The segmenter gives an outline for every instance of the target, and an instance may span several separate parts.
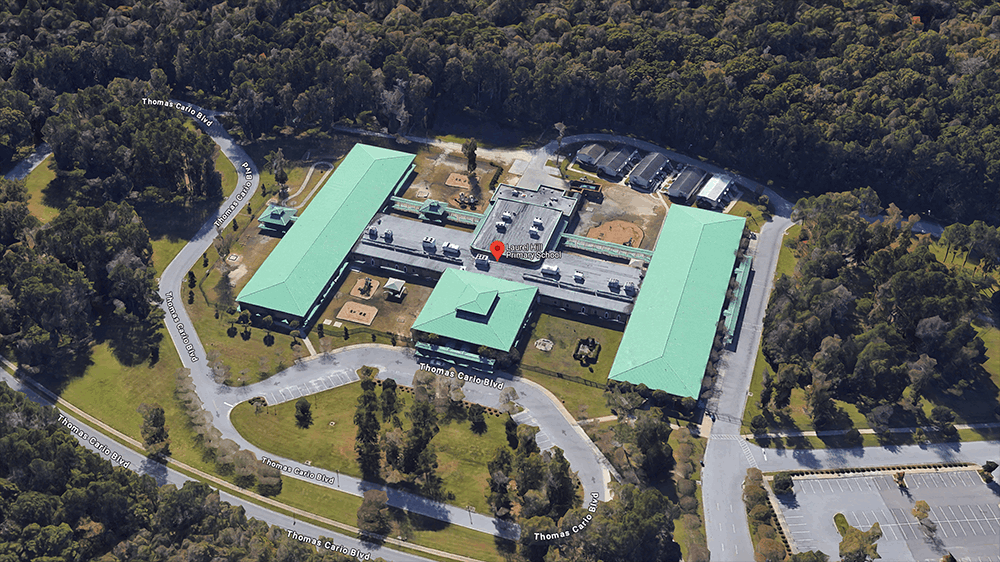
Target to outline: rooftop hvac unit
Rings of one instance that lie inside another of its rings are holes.
[[[373,226],[368,229],[369,238],[373,239],[377,239],[378,237],[378,232],[376,227]]]
[[[489,262],[489,258],[484,254],[480,254],[476,255],[475,260],[477,264],[488,264]]]
[[[529,230],[529,236],[533,238],[540,238],[540,232],[537,228],[533,227],[532,226]]]
[[[496,229],[499,231],[505,231],[507,224],[501,221],[499,221],[495,223]]]
[[[612,278],[611,280],[610,278],[608,285],[613,288],[618,287],[620,286],[620,282],[617,278]]]
[[[631,294],[636,292],[636,287],[634,283],[632,282],[628,282],[625,286],[625,290],[626,292]]]
[[[583,282],[584,280],[584,273],[580,271],[575,271],[574,274],[574,279],[579,282]]]
[[[393,234],[392,230],[385,230],[383,234],[383,239],[384,237],[385,241],[389,242],[393,239]]]
[[[502,220],[506,221],[507,222],[512,222],[513,218],[513,214],[510,212],[504,211],[501,216]]]
[[[542,228],[543,224],[544,224],[542,218],[540,217],[534,217],[533,220],[533,226],[540,228]]]

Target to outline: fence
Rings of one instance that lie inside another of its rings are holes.
[[[540,374],[573,382],[605,390],[607,390],[607,386],[575,375],[568,375],[561,373],[538,367],[521,364],[519,371],[523,371],[525,370]],[[518,374],[520,377],[520,372]]]

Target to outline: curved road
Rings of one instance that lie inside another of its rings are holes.
[[[160,485],[173,484],[179,488],[186,482],[194,479],[165,465],[153,461],[127,447],[123,446],[100,430],[59,408],[60,414],[87,437],[75,431],[70,431],[81,445],[119,466],[123,466],[142,475],[149,475]],[[252,502],[219,490],[221,500],[243,507],[247,516],[312,538],[326,537],[350,549],[355,549],[363,554],[370,553],[371,558],[391,556],[392,562],[431,562],[430,559],[362,541],[355,537],[344,535],[266,508]],[[55,406],[52,398],[23,383],[0,368],[0,380],[13,389],[24,393],[33,401],[46,406]]]
[[[717,396],[709,406],[717,413],[705,457],[703,497],[709,547],[715,560],[740,562],[754,557],[739,487],[746,469],[755,465],[765,471],[955,461],[976,461],[995,453],[1000,442],[955,443],[921,447],[834,449],[807,451],[767,451],[740,438],[739,428],[757,350],[764,311],[772,285],[774,268],[792,205],[771,190],[764,189],[775,208],[775,220],[765,225],[756,241],[754,273],[765,277],[751,286],[736,350],[725,358]],[[349,374],[361,364],[377,365],[385,377],[392,376],[401,384],[410,384],[417,363],[403,350],[382,347],[352,348],[310,360],[256,385],[236,389],[215,384],[204,361],[205,351],[182,304],[172,291],[180,291],[184,276],[211,244],[218,232],[239,212],[259,186],[258,169],[242,149],[235,144],[215,119],[209,127],[195,119],[212,137],[243,177],[240,185],[163,272],[160,283],[171,338],[185,365],[191,369],[197,391],[223,434],[263,457],[269,455],[246,442],[233,428],[228,415],[235,403],[257,395],[269,395],[299,386],[299,394],[318,392],[333,384],[316,382],[333,374]],[[518,391],[518,403],[526,408],[518,421],[544,428],[539,437],[540,445],[559,444],[587,490],[607,489],[597,478],[606,463],[576,424],[538,387],[527,381],[503,380]],[[409,494],[391,491],[390,504],[463,526],[503,536],[515,536],[516,529],[495,520]],[[714,173],[730,173],[722,168],[634,139],[608,134],[587,134],[564,138],[563,144],[592,141],[621,143],[664,154],[673,160],[696,165]],[[555,154],[557,143],[553,142],[531,153],[530,163],[519,183],[562,183],[544,163]],[[131,461],[139,472],[154,474],[158,482],[181,484],[187,477],[119,446],[121,458]],[[245,506],[248,515],[288,528],[288,517],[228,495],[225,500]],[[464,389],[468,400],[495,407],[499,390],[469,382]],[[371,484],[334,474],[327,485],[358,493]],[[24,177],[45,158],[44,148],[6,175],[10,178]],[[291,520],[297,531],[310,536],[331,535],[327,530]],[[52,402],[34,393],[3,372],[5,381],[43,403]],[[393,551],[393,560],[424,560],[415,556]],[[213,118],[219,113],[174,101]],[[273,459],[291,469],[305,467],[287,459]],[[101,434],[67,415],[71,421],[93,435]],[[939,231],[939,225],[919,223],[921,230]],[[358,540],[336,534],[336,538],[349,546]],[[505,155],[523,158],[526,151],[510,151]],[[446,144],[432,139],[410,139],[437,145]],[[760,185],[745,177],[739,180],[746,185]],[[467,514],[474,523],[463,524]]]

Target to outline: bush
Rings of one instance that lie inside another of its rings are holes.
[[[755,468],[748,468],[746,475],[746,481],[751,482],[759,483],[763,482],[763,477],[762,473],[759,469]]]
[[[689,545],[688,551],[687,562],[709,562],[710,558],[709,550],[704,545]]]
[[[762,538],[774,539],[777,535],[776,530],[769,525],[762,524],[758,526],[757,533]]]
[[[696,498],[688,496],[689,497],[682,497],[679,502],[680,507],[685,513],[689,513],[693,514],[697,512],[698,505],[698,501]]]
[[[781,562],[785,560],[786,554],[785,548],[781,543],[769,538],[764,538],[759,541],[757,548],[758,553],[762,562]]]
[[[793,480],[788,472],[780,472],[773,478],[773,487],[775,494],[786,494],[793,493]]]
[[[768,522],[771,518],[771,511],[768,505],[764,504],[759,504],[752,508],[749,513],[749,518],[754,521],[761,522]]]
[[[767,493],[760,485],[750,484],[744,487],[743,496],[748,508],[751,508],[763,504],[767,502]]]
[[[998,464],[994,461],[991,460],[986,462],[986,463],[982,465],[982,470],[989,473],[993,472],[998,468]]]
[[[693,496],[695,495],[696,486],[695,482],[688,479],[682,479],[677,482],[677,494],[682,497]]]

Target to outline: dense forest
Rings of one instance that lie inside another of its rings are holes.
[[[128,128],[155,128],[152,110],[126,110],[127,100],[112,89],[115,79],[149,81],[143,93],[175,96],[233,113],[249,139],[288,128],[320,131],[336,123],[418,131],[455,118],[455,109],[467,108],[469,117],[547,131],[559,120],[577,131],[604,129],[640,135],[798,190],[839,191],[872,185],[883,200],[946,220],[998,220],[1000,135],[997,123],[1000,80],[995,68],[1000,56],[1000,5],[985,0],[813,1],[566,0],[534,3],[521,0],[290,1],[112,0],[65,1],[3,0],[0,6],[0,160],[8,162],[42,139],[73,149],[56,154],[64,174],[85,163],[79,156],[98,154],[100,162],[83,170],[87,180],[100,180],[102,196],[117,197],[133,188],[142,193],[173,181],[177,190],[178,167],[158,180],[151,174],[128,174],[159,159],[145,160],[136,148],[155,139],[180,140],[159,130],[139,133]],[[184,156],[190,182],[199,182],[204,157],[193,152]],[[113,99],[124,107],[111,116],[99,106]]]
[[[844,414],[832,403],[835,398],[856,404],[875,429],[885,429],[895,411],[908,410],[922,420],[920,401],[933,389],[959,396],[978,387],[988,376],[981,365],[985,360],[985,345],[970,322],[979,314],[1000,315],[1000,296],[995,292],[991,302],[979,292],[981,279],[958,267],[950,269],[933,255],[928,238],[914,239],[911,228],[915,215],[905,221],[899,209],[890,204],[886,218],[873,222],[865,219],[882,211],[878,197],[870,188],[801,199],[794,208],[793,218],[803,222],[799,238],[788,241],[801,254],[793,276],[782,275],[776,281],[765,318],[762,345],[763,354],[778,371],[765,374],[760,403],[765,409],[772,403],[778,411],[788,406],[793,387],[805,388],[807,409],[817,427],[829,424]],[[981,267],[988,271],[1000,262],[1000,231],[977,221],[970,226],[950,226],[942,239],[957,251],[960,246],[981,254]],[[935,422],[946,423],[950,414],[937,410]]]
[[[316,548],[289,537],[284,530],[246,517],[243,509],[220,501],[218,494],[205,484],[189,482],[179,489],[172,485],[158,487],[150,476],[139,476],[104,459],[80,446],[60,421],[57,410],[40,406],[5,385],[0,385],[0,521],[0,562],[40,561],[71,562],[97,560],[101,562],[191,560],[268,560],[294,562],[347,562],[354,559],[331,552],[317,552]]]

